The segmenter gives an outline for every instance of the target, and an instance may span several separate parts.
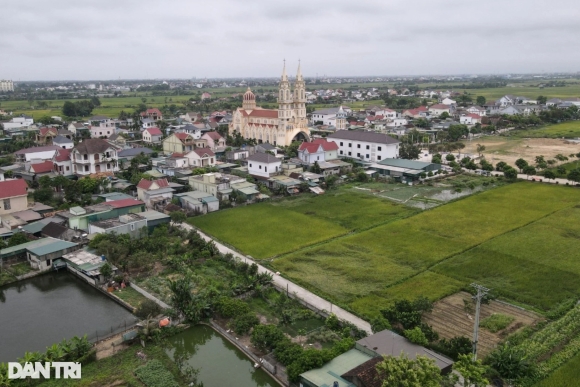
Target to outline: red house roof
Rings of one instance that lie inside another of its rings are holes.
[[[304,142],[300,145],[299,150],[302,151],[306,151],[311,154],[314,153],[318,152],[318,151],[321,146],[321,144],[319,144],[308,142]]]
[[[218,140],[222,138],[223,138],[218,132],[212,131],[213,132],[208,132],[204,135],[206,135],[214,140]]]
[[[155,183],[161,188],[170,186],[169,185],[167,179],[164,178],[162,179],[153,180],[153,181],[145,179],[141,179],[137,186],[139,188],[145,189],[146,190],[150,189],[150,188],[154,182]],[[130,199],[126,199],[124,200],[128,200]]]
[[[159,109],[157,108],[151,108],[141,113],[142,116],[146,116],[150,114],[155,114],[159,116],[161,116],[162,115]]]
[[[40,163],[34,164],[31,165],[31,169],[36,173],[44,173],[51,172],[53,169],[53,162],[51,161],[45,161]]]
[[[27,194],[28,186],[26,182],[22,179],[15,180],[8,180],[0,182],[0,199],[8,198],[25,195]]]
[[[197,148],[193,150],[193,151],[201,157],[202,157],[206,154],[210,157],[215,156],[215,153],[209,148]]]
[[[160,129],[156,127],[151,127],[144,130],[146,131],[151,135],[162,135],[162,133]]]
[[[66,149],[63,148],[58,150],[57,151],[55,155],[54,160],[58,162],[62,162],[70,160],[70,151]]]
[[[175,136],[182,141],[186,140],[189,136],[189,134],[187,133],[175,133]]]
[[[467,116],[472,118],[475,119],[481,119],[481,116],[477,114],[467,114]]]
[[[142,205],[145,203],[141,201],[134,199],[120,199],[122,200],[118,200],[107,202],[106,203],[106,204],[111,206],[114,208],[122,208],[134,206],[138,205]]]
[[[449,105],[441,104],[435,104],[430,107],[430,109],[445,109],[449,110]]]
[[[325,151],[338,150],[339,148],[336,142],[330,141],[325,140],[327,139],[316,139],[312,141],[312,143],[317,144],[321,144],[323,148]]]

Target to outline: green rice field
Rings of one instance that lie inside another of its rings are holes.
[[[570,121],[562,123],[543,127],[535,129],[520,130],[509,132],[509,137],[532,138],[580,138],[580,121]]]

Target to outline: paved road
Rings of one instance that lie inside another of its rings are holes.
[[[276,274],[270,270],[262,266],[257,262],[227,247],[205,234],[198,229],[193,227],[184,223],[179,226],[188,230],[196,230],[204,240],[208,241],[213,240],[221,253],[225,254],[230,253],[248,263],[254,263],[258,264],[259,272],[263,272],[270,273],[273,277],[273,281],[278,288],[287,289],[290,294],[295,294],[297,298],[312,305],[321,310],[326,310],[335,314],[339,319],[347,321],[354,324],[359,328],[364,330],[370,334],[372,333],[369,323],[322,298],[288,280]]]

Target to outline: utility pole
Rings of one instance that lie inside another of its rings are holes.
[[[480,311],[481,301],[486,294],[491,290],[475,283],[473,283],[469,286],[471,286],[477,290],[477,294],[473,297],[476,301],[476,309],[474,325],[473,342],[472,341],[473,347],[473,360],[476,361],[477,359],[477,349],[479,325]]]

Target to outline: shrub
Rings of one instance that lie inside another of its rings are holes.
[[[246,314],[250,312],[250,307],[244,302],[238,299],[235,299],[223,296],[224,297],[220,297],[216,304],[216,310],[222,317],[227,318],[234,318]]]
[[[175,380],[173,376],[163,365],[159,360],[151,360],[146,364],[140,367],[135,370],[135,375],[148,387],[179,387],[179,384]]]
[[[239,335],[243,335],[248,333],[254,327],[260,323],[259,319],[251,312],[235,317],[230,323],[231,328]]]
[[[257,348],[263,351],[272,350],[280,341],[285,339],[286,337],[281,329],[274,325],[259,325],[254,328],[251,337],[251,343]]]
[[[148,299],[143,301],[142,301],[136,310],[135,313],[136,316],[142,319],[148,318],[150,316],[154,317],[162,313],[162,309],[155,301]]]
[[[425,335],[418,325],[417,327],[407,330],[404,331],[404,336],[412,342],[416,344],[424,346],[428,345],[428,341]]]
[[[325,326],[329,329],[335,331],[339,330],[341,328],[339,319],[338,318],[335,314],[330,314],[325,321]]]

